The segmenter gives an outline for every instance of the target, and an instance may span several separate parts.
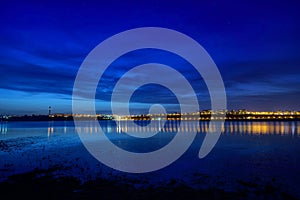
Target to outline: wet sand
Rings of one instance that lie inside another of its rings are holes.
[[[290,142],[289,138],[284,137],[274,138],[260,138],[259,143],[256,136],[223,136],[210,156],[202,160],[196,159],[197,148],[192,148],[178,161],[165,169],[151,173],[141,174],[129,174],[116,171],[101,164],[89,154],[82,145],[77,137],[56,135],[51,138],[38,136],[15,138],[0,141],[0,154],[1,158],[0,171],[0,194],[2,199],[12,199],[16,198],[57,199],[67,198],[72,199],[89,199],[97,197],[103,199],[225,199],[251,199],[255,198],[266,199],[298,199],[299,195],[296,190],[299,185],[298,155],[299,139],[293,139],[293,144],[287,150],[285,141]],[[200,140],[193,146],[199,146]],[[270,145],[270,141],[275,144]]]

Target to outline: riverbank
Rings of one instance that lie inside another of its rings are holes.
[[[256,183],[246,182],[239,180],[235,191],[228,191],[215,187],[211,187],[206,189],[198,188],[194,188],[184,183],[179,180],[173,179],[161,185],[153,185],[144,180],[133,180],[122,177],[115,177],[112,179],[104,179],[99,177],[94,180],[83,182],[74,177],[57,176],[58,167],[46,170],[39,170],[37,169],[31,172],[20,174],[10,176],[6,181],[0,183],[0,191],[1,199],[14,199],[18,198],[41,199],[93,199],[95,198],[106,199],[176,199],[180,200],[191,199],[252,199],[256,198],[263,199],[294,199],[296,198],[287,193],[279,190],[273,182],[273,184],[261,185]],[[197,181],[205,181],[198,176]]]
[[[5,134],[0,135],[0,194],[3,199],[10,199],[14,197],[47,198],[71,198],[75,199],[95,197],[105,199],[115,198],[120,199],[168,199],[172,198],[177,199],[187,198],[192,199],[222,199],[226,198],[235,199],[285,199],[300,198],[299,188],[300,184],[300,156],[300,152],[299,123],[257,123],[253,124],[235,123],[226,123],[224,132],[212,152],[205,158],[199,159],[197,155],[204,137],[206,133],[198,133],[193,143],[183,156],[168,167],[154,172],[142,174],[133,174],[120,172],[107,167],[91,156],[81,142],[72,123],[57,123],[51,124],[38,122],[8,124]],[[127,138],[125,133],[118,133],[114,124],[107,122],[104,127],[111,131],[107,135],[113,143],[118,145],[122,148],[137,151],[144,151],[154,147],[158,144],[163,144],[173,137],[175,133],[171,132],[159,133],[157,137],[153,137],[146,141],[135,141]],[[257,131],[265,134],[256,134]]]

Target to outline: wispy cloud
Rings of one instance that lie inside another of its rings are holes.
[[[178,30],[190,36],[200,43],[206,49],[218,66],[224,81],[228,97],[229,108],[255,108],[276,109],[280,107],[288,109],[300,109],[299,99],[300,83],[300,34],[299,13],[297,9],[300,5],[297,1],[286,4],[278,2],[268,3],[258,2],[237,2],[230,4],[223,2],[180,3],[164,1],[154,4],[147,2],[135,2],[134,6],[127,2],[93,2],[89,4],[80,2],[73,2],[71,7],[68,3],[51,1],[51,3],[20,3],[8,2],[4,3],[0,16],[2,27],[0,31],[0,85],[1,93],[0,112],[29,112],[39,109],[43,110],[46,104],[50,104],[66,113],[71,111],[71,98],[74,81],[78,70],[83,60],[92,49],[102,41],[114,34],[131,28],[147,26],[159,26]],[[127,53],[119,58],[109,66],[99,83],[96,98],[102,110],[109,110],[111,97],[115,84],[126,72],[136,66],[147,63],[161,63],[172,67],[185,76],[192,86],[198,96],[201,108],[209,108],[210,102],[208,91],[202,78],[185,59],[171,53],[150,49],[146,49]],[[147,85],[138,89],[134,94],[131,100],[136,110],[141,110],[144,105],[147,109],[151,103],[161,103],[176,110],[177,101],[174,94],[167,89],[156,85]],[[159,74],[152,74],[173,83],[175,88],[184,89],[175,77]],[[126,94],[130,89],[130,85],[125,85],[122,92]],[[137,80],[143,77],[140,73],[130,77]],[[79,98],[86,96],[87,90],[82,90]],[[181,48],[185,48],[184,44],[174,43]],[[89,76],[96,76],[92,71]],[[189,53],[196,56],[196,52]]]

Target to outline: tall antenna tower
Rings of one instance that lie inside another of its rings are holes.
[[[51,113],[51,106],[49,106],[48,109],[48,114],[50,117]]]

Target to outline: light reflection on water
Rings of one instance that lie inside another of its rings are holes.
[[[137,132],[152,131],[163,133],[175,133],[179,131],[188,133],[190,132],[207,133],[209,128],[209,121],[168,121],[164,124],[160,121],[153,121],[150,127],[146,126],[148,122],[144,121],[138,122],[139,126],[133,127],[128,124],[128,121],[119,121],[118,125],[113,121],[100,121],[101,127],[96,126],[97,121],[83,121],[81,127],[79,127],[80,131],[87,133],[98,133],[102,130],[108,134],[123,134],[127,132]],[[258,135],[300,135],[300,122],[298,121],[227,121],[222,129],[222,134],[235,134]],[[70,121],[58,122],[50,121],[48,122],[13,122],[15,123],[7,122],[0,122],[0,136],[5,136],[9,134],[14,134],[16,133],[20,135],[23,133],[34,132],[35,134],[38,132],[43,133],[47,132],[48,137],[54,134],[58,134],[75,133],[74,123]],[[212,131],[216,130],[216,123],[212,122]]]
[[[7,132],[7,128],[8,130],[7,126],[7,122],[0,122],[0,134],[5,135]]]
[[[118,125],[111,121],[102,123],[100,128],[94,124],[98,122],[83,122],[83,126],[79,127],[80,131],[87,133],[98,133],[102,130],[106,133],[117,133],[119,134],[129,132],[141,132],[152,131],[164,133],[175,133],[180,131],[188,133],[190,132],[207,133],[209,129],[209,121],[185,121],[181,122],[177,121],[169,121],[164,124],[159,121],[153,121],[153,126],[146,127],[147,122],[143,121],[138,123],[140,126],[133,127],[129,125],[128,121],[119,121]],[[262,122],[254,121],[230,121],[225,123],[222,129],[222,134],[236,134],[259,135],[298,135],[300,132],[300,122],[296,121],[278,121]],[[212,122],[212,131],[216,131],[216,123]],[[52,124],[52,127],[48,129],[48,133],[53,133],[54,128]],[[66,126],[64,129],[66,133]]]
[[[299,133],[300,131],[300,123],[296,121],[282,121],[262,122],[247,122],[243,121],[245,122],[227,122],[225,125],[225,133],[233,133],[261,135],[266,135],[270,134],[275,135],[286,135],[290,134],[291,135],[295,135]]]

